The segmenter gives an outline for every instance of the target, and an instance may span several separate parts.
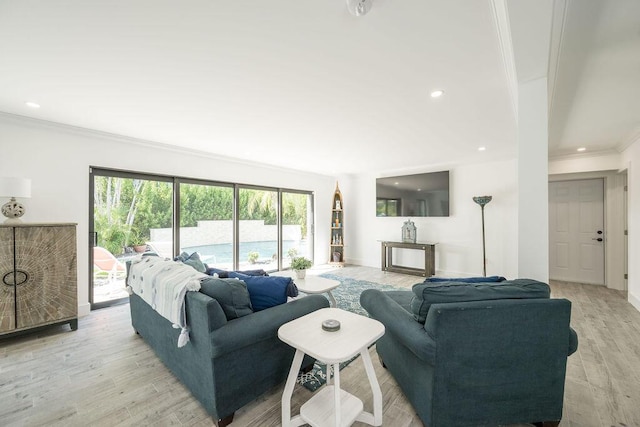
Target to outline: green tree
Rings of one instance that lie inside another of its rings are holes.
[[[116,255],[121,253],[124,247],[130,245],[133,236],[139,236],[144,240],[150,239],[150,228],[171,228],[173,221],[173,184],[166,182],[103,176],[94,176],[94,214],[95,228],[98,232],[98,243]],[[182,227],[193,227],[201,220],[231,220],[233,216],[233,187],[193,184],[180,184],[180,222]],[[261,220],[268,225],[275,225],[277,221],[277,191],[243,188],[239,191],[239,219],[244,220]],[[307,214],[309,195],[294,193],[282,193],[283,225],[301,225],[303,238],[307,237]]]
[[[231,220],[233,215],[233,189],[230,187],[226,187],[190,184],[181,184],[180,189],[180,213],[181,217],[180,222],[182,227],[191,227],[196,226],[199,220]]]
[[[136,201],[142,189],[144,181],[119,178],[115,177],[95,176],[94,181],[94,214],[95,228],[98,233],[98,244],[105,247],[111,252],[117,254],[121,253],[128,239],[135,216]]]
[[[277,192],[264,190],[248,189],[242,188],[239,193],[239,198],[240,220],[263,220],[268,225],[275,225],[277,222]]]
[[[171,228],[173,219],[173,189],[171,183],[154,181],[146,181],[137,203],[131,210],[135,211],[131,225],[137,229],[144,238],[150,238],[150,228]]]
[[[282,200],[283,207],[282,208],[282,213],[283,217],[282,220],[284,225],[300,225],[301,227],[302,238],[307,238],[307,216],[309,196],[307,194],[295,193],[283,193]]]

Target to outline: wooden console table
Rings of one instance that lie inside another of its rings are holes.
[[[427,243],[416,243],[390,242],[384,241],[380,243],[382,244],[381,259],[382,271],[395,272],[408,274],[412,274],[425,277],[429,277],[435,275],[435,244]],[[393,248],[411,249],[424,251],[425,259],[424,269],[397,265],[394,265],[393,260]]]

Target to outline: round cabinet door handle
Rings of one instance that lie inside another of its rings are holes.
[[[592,238],[592,240],[595,240],[600,242],[604,240],[601,238]]]

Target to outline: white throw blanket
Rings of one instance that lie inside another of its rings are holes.
[[[199,291],[201,286],[200,281],[208,276],[195,270],[191,267],[180,262],[165,260],[159,257],[145,257],[131,261],[130,270],[127,282],[129,292],[138,295],[158,313],[173,323],[173,328],[181,328],[181,333],[178,340],[178,347],[183,347],[189,341],[188,328],[186,324],[185,299],[186,291]]]

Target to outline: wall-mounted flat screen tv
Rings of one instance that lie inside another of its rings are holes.
[[[449,216],[449,171],[426,173],[401,176],[378,178],[376,182],[376,217],[438,217]]]

